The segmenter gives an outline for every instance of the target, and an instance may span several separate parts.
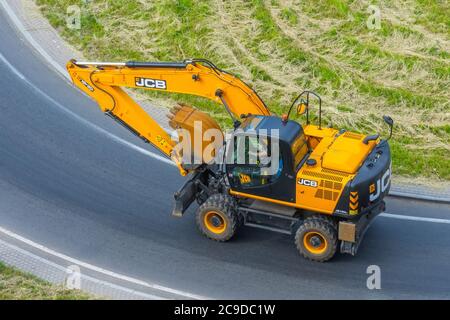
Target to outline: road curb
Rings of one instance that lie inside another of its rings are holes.
[[[18,269],[24,272],[30,273],[53,284],[66,286],[75,269],[75,265],[69,266],[63,266],[31,253],[0,239],[0,260],[7,265]],[[147,299],[151,300],[156,299],[162,299],[162,297],[148,294],[120,286],[85,275],[80,273],[78,276],[80,284],[77,288],[94,295],[97,298],[108,297],[113,299],[136,300]]]
[[[67,287],[71,284],[76,288],[92,294],[98,297],[108,297],[113,299],[162,300],[204,300],[209,298],[171,288],[154,283],[141,280],[114,272],[76,259],[53,250],[4,228],[0,226],[0,260],[6,264],[17,268],[25,272],[31,273],[51,283],[62,285]]]
[[[388,196],[392,197],[407,198],[418,200],[428,201],[439,202],[450,204],[450,196],[446,195],[440,195],[436,196],[432,195],[428,195],[418,192],[408,192],[406,188],[402,186],[392,186]]]
[[[15,1],[10,5],[7,0],[0,0],[1,6],[17,29],[22,33],[30,44],[57,73],[68,79],[68,75],[65,71],[65,62],[74,57],[82,57],[81,53],[74,51],[59,35],[56,30],[51,27],[46,18],[41,15],[36,5],[33,1],[27,1],[23,0]],[[393,182],[389,196],[394,197],[407,198],[426,201],[432,201],[446,203],[450,203],[450,190],[446,187],[444,191],[437,191],[425,186],[418,186],[412,187],[405,184],[395,183],[395,177],[393,177]],[[139,101],[143,108],[165,128],[168,128],[166,116],[167,109],[152,106],[145,102]],[[33,12],[32,18],[24,12],[26,7],[31,9]],[[31,28],[37,24],[40,26],[39,30]],[[36,35],[37,39],[33,39]]]

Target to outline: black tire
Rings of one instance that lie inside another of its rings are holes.
[[[301,255],[307,259],[318,262],[324,262],[330,260],[336,254],[338,243],[337,234],[337,230],[335,222],[323,216],[317,215],[305,219],[296,232],[295,241],[297,248]]]
[[[223,242],[227,241],[235,235],[237,229],[240,224],[240,220],[237,211],[237,206],[235,200],[230,196],[222,194],[215,194],[210,197],[198,208],[196,216],[196,224],[203,235],[212,240]]]

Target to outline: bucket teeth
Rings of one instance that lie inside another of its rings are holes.
[[[172,113],[174,115],[182,109],[182,105],[179,104],[175,106],[170,109],[170,113]]]
[[[182,128],[186,128],[191,126],[193,121],[190,121],[190,118],[191,114],[195,112],[197,110],[195,108],[185,105],[179,103],[179,104],[175,106],[170,109],[168,115],[167,113],[167,117],[169,120],[169,124],[173,129]]]
[[[178,127],[177,124],[175,121],[171,120],[169,122],[169,126],[173,129],[179,129],[179,125]]]

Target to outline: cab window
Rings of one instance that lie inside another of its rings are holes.
[[[293,143],[291,148],[294,161],[294,170],[295,170],[308,152],[308,148],[306,140],[304,133],[301,133],[295,140]]]
[[[271,149],[270,138],[264,137],[260,137],[259,140],[253,136],[242,136],[234,141],[234,156],[235,166],[232,172],[233,178],[238,181],[242,188],[248,188],[266,185],[275,182],[281,175],[283,167],[283,162],[280,154],[278,161],[278,166],[274,169],[271,162]],[[240,149],[244,149],[243,155],[238,153]],[[246,139],[240,141],[240,139]]]

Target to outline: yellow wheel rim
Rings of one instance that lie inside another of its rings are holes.
[[[326,238],[320,233],[315,231],[313,232],[308,232],[304,235],[303,240],[304,247],[311,253],[317,255],[322,254],[327,250],[328,244]]]
[[[219,234],[223,233],[226,229],[227,228],[227,224],[226,220],[221,213],[214,211],[210,211],[205,214],[204,219],[204,223],[207,229],[211,232],[215,234]]]

